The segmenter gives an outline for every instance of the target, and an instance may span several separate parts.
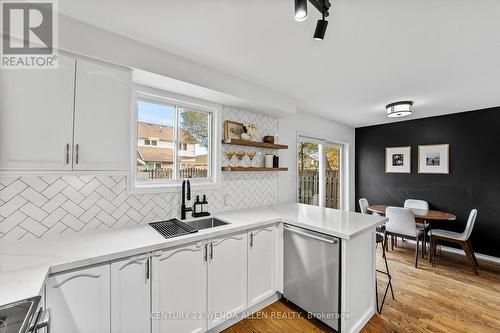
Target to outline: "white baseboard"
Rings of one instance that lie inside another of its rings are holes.
[[[475,252],[476,258],[479,259],[495,263],[500,264],[500,258],[479,253]],[[442,244],[438,244],[442,250],[442,251],[457,254],[464,256],[466,256],[465,252],[461,249],[454,248],[446,246],[443,246]],[[417,243],[413,240],[412,240],[405,239],[405,242],[414,244]]]
[[[369,309],[360,319],[358,322],[349,328],[348,328],[350,333],[356,333],[361,331],[368,322],[369,322],[376,312],[374,304],[373,308]],[[344,333],[345,326],[341,326],[342,333],[343,331]],[[345,319],[341,325],[345,325]]]
[[[482,254],[475,252],[475,254],[476,258],[500,264],[500,258],[483,254]],[[443,251],[462,255],[462,256],[466,256],[463,250],[445,246],[441,245],[441,247]]]

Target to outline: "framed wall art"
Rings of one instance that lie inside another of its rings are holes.
[[[437,144],[433,145],[418,145],[418,173],[437,174],[449,174],[449,144]]]
[[[224,123],[224,139],[241,139],[241,135],[244,131],[242,123],[237,122],[229,120],[225,120]]]
[[[411,146],[406,146],[404,147],[387,147],[385,157],[385,173],[411,173]]]

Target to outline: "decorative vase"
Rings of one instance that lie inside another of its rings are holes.
[[[248,141],[249,140],[251,139],[250,135],[246,133],[242,133],[241,135],[241,139],[244,140]]]

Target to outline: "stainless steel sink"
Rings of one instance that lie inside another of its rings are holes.
[[[230,223],[226,222],[213,218],[209,218],[205,219],[183,222],[194,228],[198,230],[216,227],[226,225]]]

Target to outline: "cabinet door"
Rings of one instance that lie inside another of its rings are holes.
[[[56,275],[48,277],[47,286],[47,304],[51,314],[50,329],[50,333],[103,333],[110,332],[110,270],[109,265],[104,265]]]
[[[209,245],[208,290],[208,324],[209,328],[214,327],[247,308],[247,233],[232,235],[215,240]]]
[[[131,87],[132,82],[130,71],[84,60],[78,60],[76,68],[75,122],[74,135],[74,170],[128,170],[130,141]]]
[[[153,288],[152,292],[153,302],[153,332],[158,333],[185,333],[204,332],[206,328],[206,280],[207,269],[206,252],[205,244],[200,243],[164,251],[161,255],[153,257]]]
[[[59,54],[59,68],[52,70],[43,70],[39,69],[27,70],[0,69],[0,170],[71,170],[71,152],[73,129],[73,110],[74,94],[75,60]]]
[[[258,303],[276,292],[275,281],[275,243],[274,234],[275,226],[253,230],[248,232],[249,237],[248,260],[248,297],[249,307]]]
[[[150,258],[144,256],[125,259],[111,263],[111,333],[134,333],[141,332],[145,333],[150,332],[150,316],[151,312],[150,301]]]

